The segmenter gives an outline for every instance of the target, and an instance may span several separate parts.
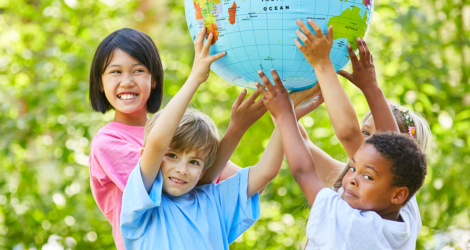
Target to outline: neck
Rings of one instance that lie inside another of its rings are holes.
[[[396,209],[393,209],[393,211],[388,211],[381,213],[378,214],[384,219],[395,221],[403,222],[402,218],[400,216],[399,211],[400,213],[400,208]]]
[[[115,116],[113,121],[121,123],[132,126],[145,126],[146,123],[148,119],[148,115],[146,109],[147,108],[144,108],[140,110],[129,114],[128,113],[124,113],[117,110],[115,112]]]

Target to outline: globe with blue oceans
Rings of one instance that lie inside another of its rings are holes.
[[[356,37],[364,38],[368,30],[373,12],[374,0],[185,0],[185,13],[189,30],[194,41],[201,28],[205,26],[208,34],[214,33],[213,45],[210,50],[211,55],[226,51],[227,55],[212,64],[211,69],[222,78],[236,85],[248,88],[255,88],[255,82],[262,82],[256,71],[263,70],[271,81],[273,79],[268,70],[276,69],[285,86],[289,90],[300,90],[312,87],[317,83],[317,78],[313,69],[295,45],[294,41],[298,27],[295,20],[300,19],[305,23],[309,19],[313,19],[322,29],[325,34],[328,26],[333,25],[333,46],[330,57],[336,71],[345,67],[350,61],[347,49],[347,44],[351,44],[353,51],[357,50]]]

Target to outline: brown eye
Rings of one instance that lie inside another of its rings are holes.
[[[171,158],[176,159],[176,155],[172,153],[170,153],[166,155]]]

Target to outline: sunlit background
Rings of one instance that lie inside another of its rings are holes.
[[[88,77],[93,54],[100,41],[113,31],[125,27],[134,28],[150,34],[159,48],[165,69],[164,104],[177,92],[190,72],[193,59],[193,46],[186,24],[183,0],[0,0],[0,249],[43,249],[47,250],[76,249],[115,249],[110,226],[98,208],[90,192],[88,162],[90,142],[99,129],[113,119],[113,111],[104,115],[92,111],[88,98]],[[418,249],[470,249],[470,107],[470,2],[466,0],[382,0],[375,2],[375,10],[367,42],[374,55],[380,84],[389,100],[420,112],[427,118],[433,132],[434,144],[429,155],[429,172],[424,186],[417,195],[424,226],[418,239]],[[299,249],[305,240],[305,226],[309,209],[301,191],[284,165],[278,177],[268,186],[261,198],[261,219],[231,245],[231,249]],[[223,134],[229,122],[230,108],[241,89],[212,74],[208,82],[202,85],[193,100],[193,104],[212,117]],[[240,166],[255,165],[266,145],[274,126],[267,114],[248,131],[231,159]],[[302,120],[313,142],[335,158],[345,161],[346,155],[334,134],[325,108],[321,107]],[[368,111],[367,103],[361,92],[348,82],[342,81],[360,117]]]

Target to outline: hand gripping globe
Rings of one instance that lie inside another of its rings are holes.
[[[206,26],[207,34],[214,33],[213,45],[210,50],[211,55],[226,51],[227,55],[212,64],[211,69],[217,74],[226,80],[236,85],[248,88],[255,88],[255,82],[262,82],[257,73],[258,70],[268,71],[272,69],[276,69],[285,87],[289,90],[300,90],[312,87],[317,83],[317,78],[313,69],[295,45],[294,41],[298,27],[296,23],[296,19],[302,19],[306,24],[307,19],[313,19],[322,29],[325,34],[328,26],[333,25],[333,45],[330,57],[336,71],[345,67],[350,62],[346,45],[351,44],[353,50],[357,51],[356,37],[364,38],[368,30],[373,10],[373,0],[185,0],[185,9],[187,22],[193,42],[202,27]],[[273,81],[271,74],[266,74]]]

